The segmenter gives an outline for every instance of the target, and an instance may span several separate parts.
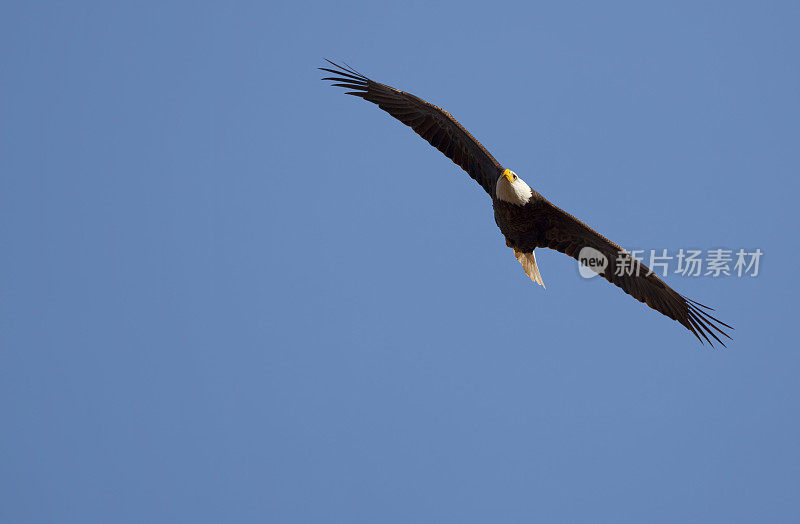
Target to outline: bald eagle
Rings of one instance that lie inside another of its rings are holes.
[[[717,334],[731,338],[722,328],[734,329],[707,312],[712,309],[681,295],[668,286],[644,265],[615,243],[600,234],[575,217],[554,205],[534,190],[514,172],[505,168],[448,112],[414,95],[374,81],[348,66],[342,66],[327,60],[332,67],[318,68],[336,76],[323,78],[335,86],[349,89],[346,93],[373,103],[406,125],[468,173],[491,196],[496,223],[523,269],[533,282],[544,286],[534,253],[536,248],[550,248],[581,261],[580,253],[588,251],[606,262],[593,269],[608,281],[636,299],[686,327],[702,344],[704,340],[714,347],[711,338],[725,346]]]

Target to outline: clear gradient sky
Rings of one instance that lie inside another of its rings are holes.
[[[271,523],[794,522],[800,521],[800,353],[797,340],[797,208],[800,171],[800,5],[796,2],[465,2],[17,2],[0,8],[0,521],[11,523],[267,522]],[[737,327],[728,350],[705,349],[687,331],[601,280],[583,280],[571,258],[546,250],[538,257],[547,290],[533,286],[504,244],[485,194],[460,169],[388,115],[319,81],[323,56],[346,61],[376,79],[415,93],[451,111],[495,156],[547,197],[625,247],[647,249],[762,249],[758,278],[666,278],[679,292],[715,307],[721,319]]]

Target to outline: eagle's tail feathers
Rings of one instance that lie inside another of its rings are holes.
[[[533,282],[540,285],[546,289],[546,287],[541,276],[536,260],[534,252],[526,253],[519,252],[515,248],[514,253],[516,258],[522,265],[525,272]]]

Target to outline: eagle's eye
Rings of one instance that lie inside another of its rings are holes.
[[[512,174],[512,181],[516,181],[518,177],[517,176],[515,173],[513,176]]]

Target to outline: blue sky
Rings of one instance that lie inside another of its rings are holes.
[[[5,6],[0,21],[0,458],[0,520],[7,522],[383,522],[798,522],[800,355],[796,335],[797,206],[800,132],[797,2],[572,3],[426,2],[380,3],[150,2],[19,3]],[[762,249],[759,277],[666,278],[679,292],[716,308],[720,318],[737,328],[727,350],[704,349],[686,330],[599,280],[581,280],[573,260],[549,250],[538,255],[546,291],[528,281],[494,224],[489,199],[467,175],[390,116],[319,81],[323,57],[347,61],[375,79],[412,92],[450,110],[499,160],[551,200],[625,247],[645,249]]]

